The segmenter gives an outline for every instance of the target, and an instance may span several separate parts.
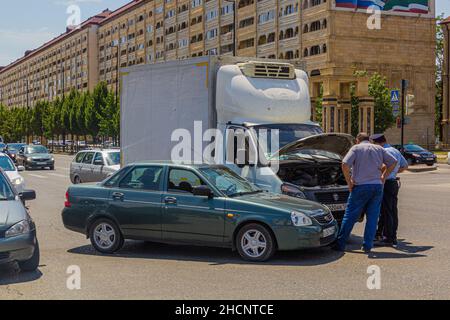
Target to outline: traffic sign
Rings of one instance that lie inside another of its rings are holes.
[[[391,93],[391,104],[399,104],[400,102],[400,97],[399,90],[392,90]]]

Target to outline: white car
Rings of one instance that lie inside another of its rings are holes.
[[[0,166],[6,174],[17,191],[19,193],[23,192],[25,189],[25,181],[23,177],[19,174],[20,171],[24,171],[26,169],[22,166],[20,166],[16,167],[12,160],[9,157],[9,156],[3,153],[0,153]]]

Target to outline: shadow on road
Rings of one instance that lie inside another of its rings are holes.
[[[394,252],[386,252],[380,250],[385,250],[386,247],[375,247],[372,251],[368,256],[369,258],[374,259],[393,259],[412,258],[416,258],[427,257],[427,255],[420,253],[430,250],[434,248],[433,246],[414,246],[409,242],[408,242],[403,239],[399,239],[397,248],[391,248],[388,250],[394,250]],[[362,237],[352,235],[351,239],[347,247],[347,251],[349,251],[353,253],[364,254],[360,249],[363,241]]]
[[[127,241],[122,249],[118,252],[112,255],[103,255],[99,253],[90,245],[82,246],[68,250],[69,253],[98,256],[105,256],[125,258],[142,259],[169,260],[184,261],[207,262],[211,265],[242,264],[254,264],[240,259],[238,252],[233,252],[229,249],[219,248],[171,245],[157,243],[134,241]],[[261,264],[271,266],[275,265],[284,266],[312,266],[328,264],[341,258],[343,253],[334,252],[328,248],[320,248],[298,251],[291,251],[279,252],[270,260]]]
[[[0,285],[7,285],[23,283],[30,282],[37,280],[42,277],[42,273],[38,270],[33,272],[21,272],[17,265],[14,263],[9,263],[11,264],[0,265]]]

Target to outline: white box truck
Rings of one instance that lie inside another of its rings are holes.
[[[210,56],[154,64],[142,65],[121,69],[121,136],[122,164],[153,160],[172,160],[181,140],[190,139],[191,150],[181,152],[193,162],[204,161],[200,150],[204,150],[208,142],[202,140],[207,129],[216,129],[223,134],[223,141],[216,138],[215,161],[229,166],[239,174],[265,189],[275,192],[283,192],[316,200],[316,194],[327,193],[323,198],[336,203],[334,193],[339,194],[339,203],[345,203],[349,194],[341,175],[339,156],[332,157],[322,149],[324,145],[331,146],[331,152],[342,154],[351,146],[352,137],[338,134],[323,135],[320,126],[310,121],[311,106],[307,73],[301,70],[302,66],[284,62],[251,58]],[[251,144],[258,152],[258,162],[254,165],[233,161],[240,150],[235,139],[226,134],[230,131],[244,130],[248,137],[245,141],[246,149]],[[279,171],[267,166],[267,159],[275,154],[281,158]],[[278,132],[279,146],[272,146],[272,132]],[[265,129],[267,138],[263,144],[256,132]],[[306,154],[310,145],[318,149],[317,154]],[[290,157],[297,152],[301,154],[294,162]],[[299,171],[292,167],[294,163],[298,163]],[[220,151],[219,141],[224,143]],[[336,206],[340,212],[345,208]],[[179,132],[186,134],[181,139]],[[299,182],[306,182],[306,187]]]

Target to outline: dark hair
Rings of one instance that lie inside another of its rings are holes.
[[[363,132],[362,132],[358,134],[356,138],[357,140],[361,142],[364,141],[369,141],[369,135],[367,133]]]

